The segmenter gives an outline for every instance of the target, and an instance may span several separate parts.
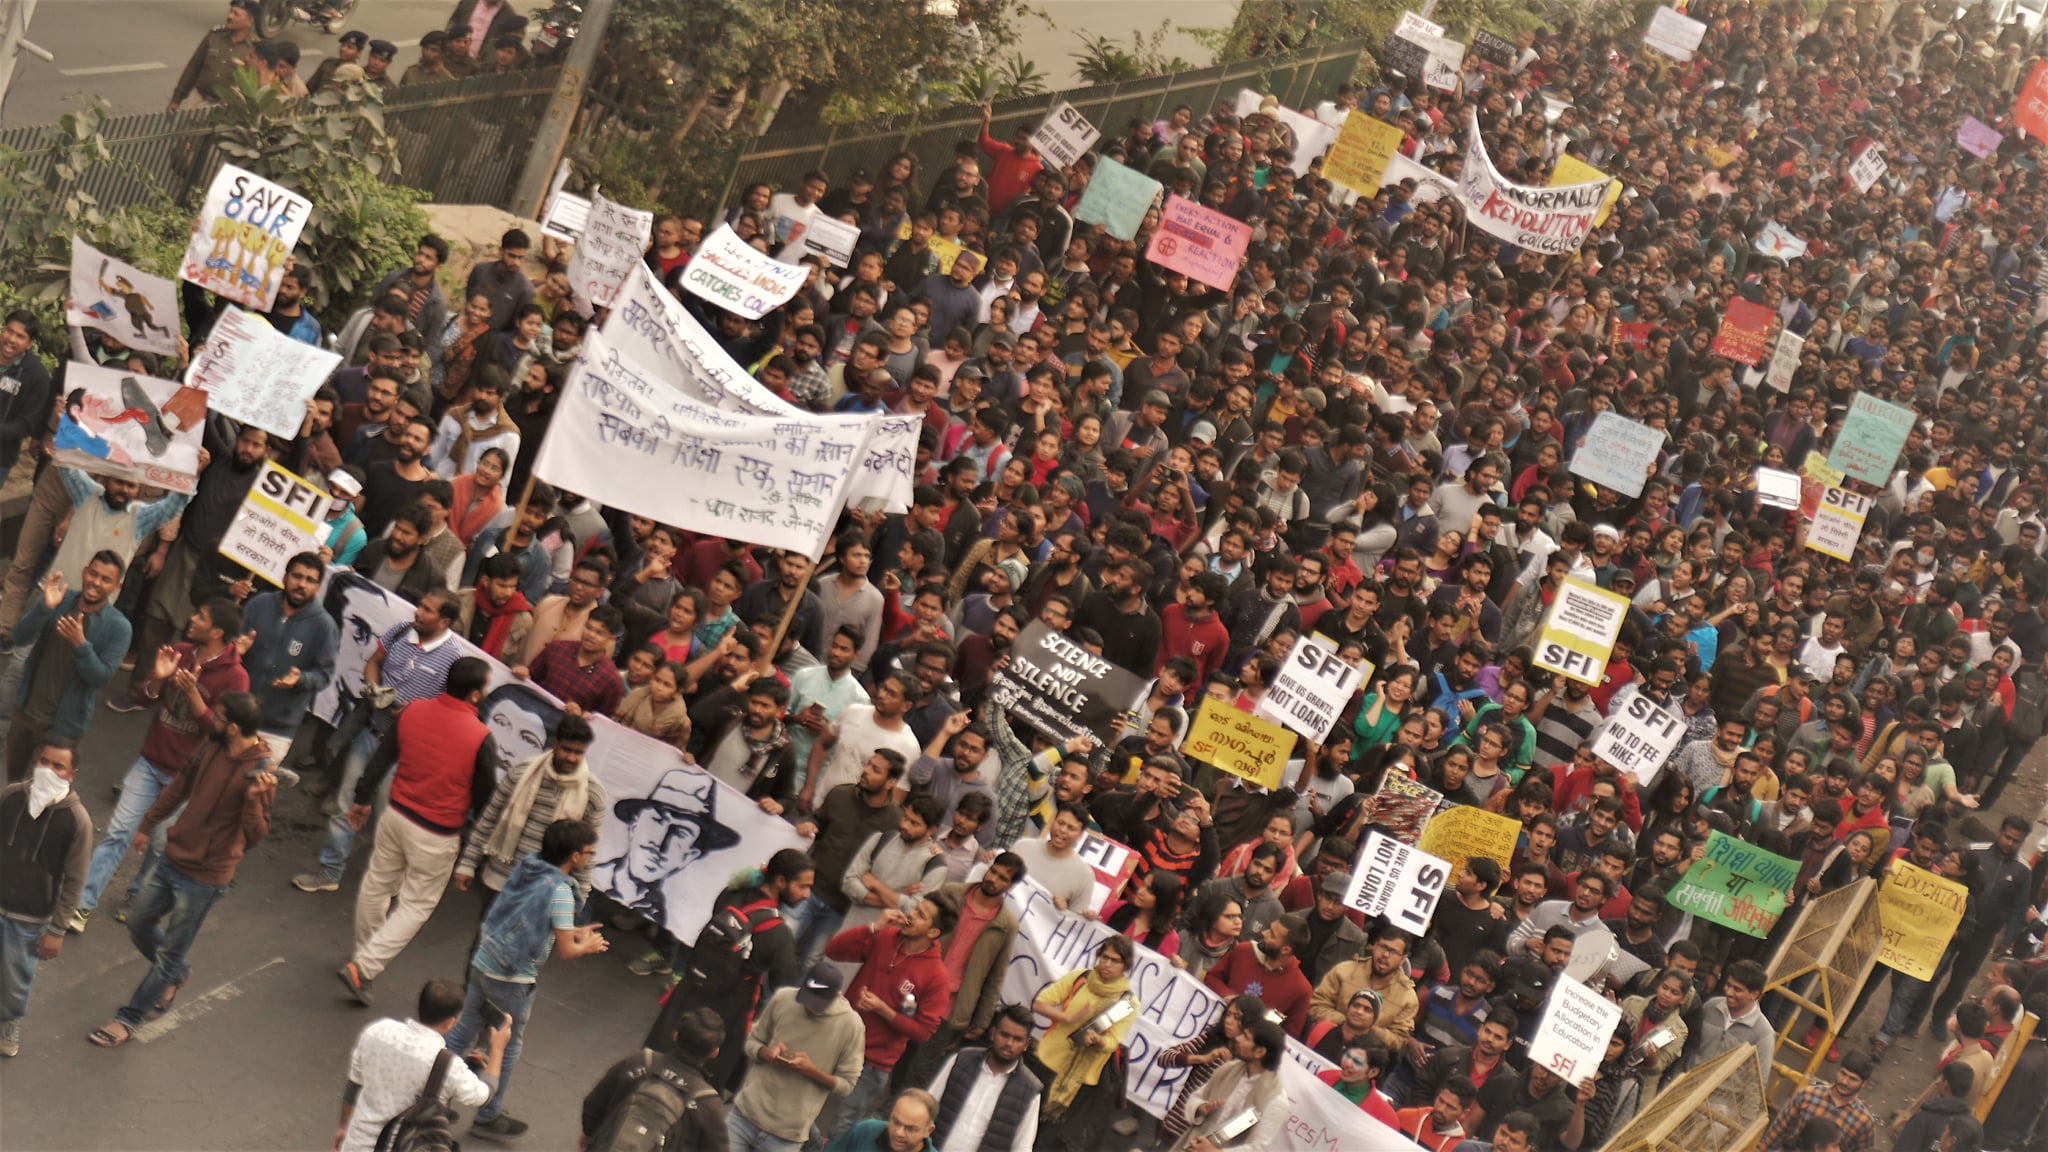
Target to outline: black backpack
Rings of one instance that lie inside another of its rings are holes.
[[[459,1152],[460,1146],[453,1134],[454,1111],[442,1106],[441,1093],[448,1069],[454,1058],[453,1054],[444,1048],[436,1054],[435,1061],[420,1095],[412,1105],[389,1120],[380,1131],[374,1152]]]
[[[675,1148],[679,1151],[693,1146],[689,1133],[678,1130],[688,1115],[704,1106],[703,1101],[716,1098],[719,1094],[703,1082],[695,1082],[668,1059],[652,1051],[642,1049],[643,1067],[628,1074],[638,1078],[624,1097],[615,1104],[596,1133],[587,1139],[583,1152],[662,1152],[670,1147],[668,1140],[672,1132],[679,1136]],[[706,1126],[701,1119],[692,1129],[701,1132]]]
[[[753,1006],[753,991],[758,989],[761,964],[754,957],[755,937],[781,923],[777,902],[771,897],[744,904],[729,904],[715,911],[695,942],[688,963],[669,997],[681,996],[686,1003],[717,1006],[720,1001],[731,1003],[735,990],[751,988],[740,1006],[750,1011]]]

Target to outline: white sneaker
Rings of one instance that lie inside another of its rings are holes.
[[[21,1029],[19,1020],[0,1022],[0,1057],[15,1057],[20,1050]]]

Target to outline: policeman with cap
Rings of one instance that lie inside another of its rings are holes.
[[[370,42],[367,34],[359,30],[353,30],[343,34],[339,39],[337,55],[322,61],[313,74],[307,81],[307,87],[312,91],[320,91],[330,83],[337,68],[344,64],[358,63],[366,45]]]
[[[446,57],[450,38],[445,31],[435,30],[425,34],[420,40],[421,60],[412,65],[401,75],[400,84],[404,86],[456,79],[456,74],[451,70]]]
[[[365,83],[377,87],[387,99],[396,93],[399,84],[389,73],[389,68],[397,50],[396,46],[388,40],[374,39],[368,43],[368,55],[365,65]]]
[[[209,31],[198,46],[179,78],[167,109],[176,112],[195,92],[204,104],[218,103],[218,90],[231,85],[237,68],[254,65],[257,40],[254,29],[259,7],[258,0],[230,0],[224,24]]]

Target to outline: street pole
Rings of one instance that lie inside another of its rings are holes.
[[[0,113],[3,113],[18,53],[26,51],[48,62],[55,62],[53,54],[27,40],[26,33],[37,0],[0,0]]]
[[[604,38],[615,0],[587,0],[579,31],[561,71],[549,105],[538,130],[510,206],[512,211],[532,219],[540,219],[550,183],[589,85],[589,77]]]

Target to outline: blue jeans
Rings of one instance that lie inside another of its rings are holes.
[[[826,1110],[831,1116],[821,1116],[819,1126],[827,1144],[836,1140],[855,1124],[879,1111],[888,1094],[888,1084],[892,1069],[880,1067],[870,1063],[865,1065],[848,1096],[837,1102],[836,1111],[829,1101]]]
[[[37,948],[48,927],[0,917],[0,1024],[19,1020],[25,1016],[39,960]]]
[[[728,1109],[726,1113],[726,1126],[728,1142],[727,1152],[797,1152],[804,1147],[804,1141],[788,1141],[767,1133],[748,1120],[736,1109]]]
[[[503,981],[486,975],[472,966],[465,1002],[457,1023],[446,1038],[446,1047],[459,1057],[483,1040],[487,1032],[481,1007],[486,1000],[511,1017],[511,1033],[496,1087],[490,1098],[474,1114],[475,1123],[489,1123],[504,1111],[504,1099],[523,1044],[523,1033],[531,1010],[536,984]]]
[[[91,855],[87,880],[78,904],[80,912],[90,912],[95,909],[104,890],[127,855],[132,840],[148,810],[174,778],[175,774],[163,771],[139,756],[125,775],[119,800],[102,836]],[[172,819],[166,819],[156,828],[151,844],[129,889],[131,896],[136,893],[160,853]]]
[[[343,876],[357,832],[348,825],[347,816],[358,783],[377,744],[377,736],[372,728],[365,728],[351,742],[345,751],[336,814],[330,818],[327,837],[319,855],[320,868],[329,878],[338,882]]]
[[[795,939],[799,973],[806,973],[823,957],[824,949],[844,921],[846,914],[830,907],[813,892],[785,918]]]
[[[230,886],[209,884],[187,877],[167,860],[159,860],[143,887],[127,923],[132,941],[151,967],[133,992],[129,1003],[116,1012],[116,1019],[133,1031],[147,1018],[169,989],[182,985],[189,978],[188,954],[210,909],[226,894]]]

